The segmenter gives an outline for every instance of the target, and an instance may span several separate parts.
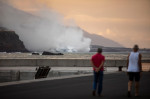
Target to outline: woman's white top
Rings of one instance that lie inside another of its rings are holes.
[[[138,60],[139,62],[139,52],[131,52],[129,58],[129,62],[127,71],[130,72],[140,72],[139,65]]]

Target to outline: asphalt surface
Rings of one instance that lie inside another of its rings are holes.
[[[128,99],[127,94],[127,86],[128,78],[125,72],[119,72],[121,73],[105,74],[104,77],[103,86],[103,90],[102,97],[95,96],[94,98],[92,95],[92,88],[93,76],[82,77],[63,79],[58,80],[54,80],[35,82],[31,83],[14,85],[2,86],[0,88],[0,99],[99,99],[97,98],[106,99]],[[143,72],[140,84],[140,97],[135,97],[134,94],[134,89],[132,92],[132,97],[129,98],[134,99],[150,99],[150,72]]]

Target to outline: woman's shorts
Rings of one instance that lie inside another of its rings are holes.
[[[136,82],[140,81],[140,72],[128,72],[129,78],[130,82],[131,81],[135,80]]]

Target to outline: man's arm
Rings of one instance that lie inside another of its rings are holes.
[[[98,69],[99,71],[104,64],[104,61],[103,60]]]
[[[129,58],[130,54],[128,54],[127,61],[127,68],[128,70],[129,62]]]
[[[138,61],[140,72],[142,71],[142,61],[141,63],[142,56],[143,55],[139,54],[139,61]]]
[[[92,67],[96,69],[97,68],[94,64],[92,60],[91,59],[91,63]]]

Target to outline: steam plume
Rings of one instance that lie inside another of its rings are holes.
[[[67,51],[71,51],[88,52],[90,48],[91,39],[83,37],[83,32],[81,29],[74,25],[75,26],[65,26],[63,22],[63,17],[49,8],[44,7],[42,8],[38,8],[36,14],[33,14],[19,10],[19,9],[12,7],[12,5],[5,1],[0,1],[0,26],[13,30],[18,34],[20,38],[24,43],[26,48],[31,51],[49,51],[54,50],[61,51],[65,49]]]

